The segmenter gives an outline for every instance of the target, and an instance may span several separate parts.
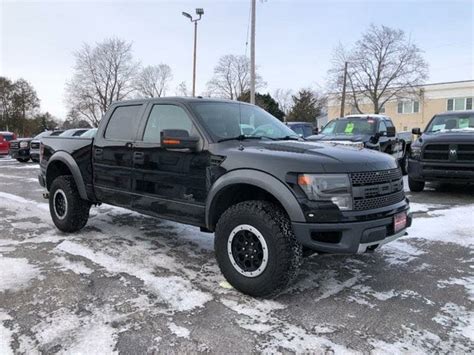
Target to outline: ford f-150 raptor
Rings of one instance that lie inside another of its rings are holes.
[[[42,140],[39,182],[47,191],[51,215],[56,227],[65,232],[76,232],[87,224],[91,204],[105,203],[120,206],[149,215],[197,226],[204,231],[215,233],[215,251],[218,264],[224,276],[236,289],[254,296],[271,296],[282,290],[295,276],[303,256],[312,252],[337,253],[353,253],[370,251],[405,234],[411,223],[408,201],[404,195],[402,173],[396,160],[389,155],[366,149],[305,141],[274,117],[258,107],[243,103],[197,98],[158,98],[113,103],[101,121],[95,138],[66,139],[59,137],[46,137]]]

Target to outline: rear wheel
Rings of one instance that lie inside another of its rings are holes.
[[[279,293],[294,279],[301,263],[302,255],[302,247],[296,240],[287,216],[274,204],[264,201],[245,201],[230,207],[220,218],[216,228],[215,249],[217,261],[222,272],[226,279],[238,290],[249,295],[259,297],[270,297]]]
[[[425,182],[423,181],[418,181],[414,180],[409,177],[408,178],[408,183],[410,191],[415,192],[422,192],[425,186]]]
[[[52,182],[49,193],[49,201],[50,213],[54,223],[58,229],[64,232],[74,232],[83,228],[86,224],[89,216],[89,212],[91,204],[87,201],[81,198],[77,189],[76,185],[72,176],[64,175],[66,176],[59,176]]]

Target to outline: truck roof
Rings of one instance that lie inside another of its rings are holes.
[[[462,114],[466,114],[471,115],[469,114],[474,114],[474,110],[465,110],[461,111],[450,111],[437,113],[436,115],[451,115],[456,116]]]
[[[168,96],[170,97],[161,97],[141,99],[125,100],[120,101],[116,101],[112,104],[135,103],[159,102],[169,102],[171,101],[183,103],[196,102],[217,102],[236,103],[249,104],[244,102],[226,99],[212,98],[204,98],[200,96],[192,97]]]
[[[364,119],[373,118],[383,120],[390,120],[392,119],[388,116],[380,114],[352,114],[354,115],[350,115],[342,117],[343,118],[366,118]]]

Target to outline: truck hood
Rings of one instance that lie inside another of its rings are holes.
[[[474,130],[470,131],[455,131],[441,132],[425,133],[417,140],[421,143],[441,142],[469,143],[474,144]]]
[[[264,171],[273,172],[275,171],[283,175],[289,172],[326,173],[341,173],[382,170],[397,168],[397,161],[390,155],[367,149],[322,142],[296,141],[259,141],[255,142],[245,141],[238,147],[229,147],[222,152],[222,156],[227,156],[223,164],[228,169],[237,169],[243,166]]]
[[[362,134],[356,135],[337,135],[319,134],[321,135],[316,135],[308,137],[308,140],[313,141],[340,141],[361,142],[366,142],[370,140],[371,136],[369,135]]]

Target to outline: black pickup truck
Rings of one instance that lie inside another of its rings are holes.
[[[391,155],[399,161],[403,173],[407,175],[408,156],[412,138],[410,132],[397,133],[394,125],[390,117],[378,114],[361,114],[357,115],[352,115],[332,120],[326,125],[318,135],[307,137],[308,140],[315,141],[320,141],[359,146],[387,153]]]
[[[448,112],[435,115],[428,124],[423,134],[419,128],[414,128],[412,133],[420,137],[413,143],[408,166],[408,181],[410,190],[414,192],[421,192],[424,188],[426,182],[474,184],[474,110],[462,112]]]
[[[295,276],[303,256],[312,252],[353,253],[370,251],[405,234],[411,223],[408,200],[404,196],[402,174],[395,159],[388,155],[365,149],[306,142],[277,119],[258,107],[244,103],[196,98],[162,98],[114,103],[101,121],[95,138],[75,138],[47,137],[42,140],[39,182],[47,191],[52,219],[59,230],[75,233],[87,224],[91,204],[105,203],[124,207],[149,215],[197,226],[208,232],[215,232],[215,251],[218,264],[225,277],[236,289],[254,296],[271,296],[282,290]]]

